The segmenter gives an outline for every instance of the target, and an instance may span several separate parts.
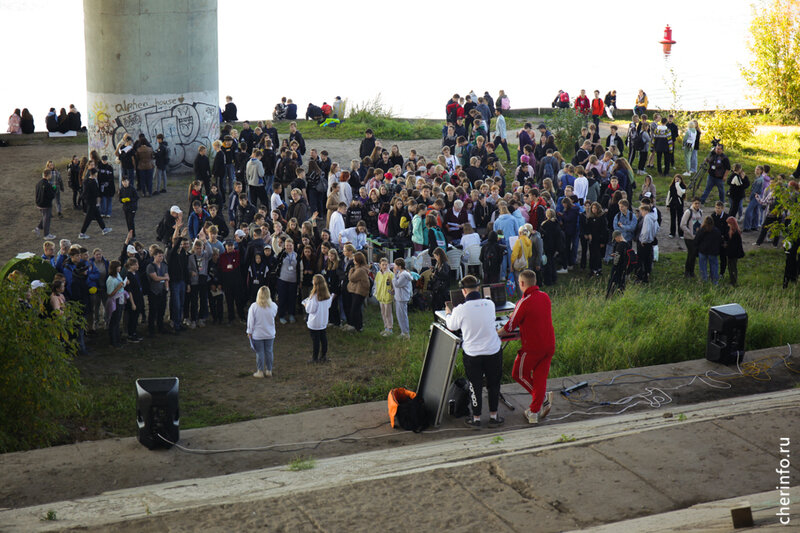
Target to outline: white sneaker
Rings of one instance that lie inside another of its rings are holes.
[[[280,318],[279,320],[280,324],[284,324],[283,325],[287,324],[287,320],[284,318]]]
[[[529,424],[536,424],[538,423],[538,419],[537,414],[532,412],[529,408],[526,408],[524,412],[525,419],[526,419]]]
[[[195,329],[197,326],[196,322],[192,321],[191,321],[188,326],[191,329]]]
[[[258,378],[264,378],[265,376],[264,372],[263,372],[259,370],[253,374],[253,377]]]
[[[38,238],[41,234],[41,232],[39,228],[37,227],[36,227],[32,230]]]
[[[693,175],[691,173],[687,171],[682,174],[685,178],[686,177]]]
[[[112,228],[108,227],[107,227],[103,229],[102,232],[103,235],[106,235],[112,231]]]
[[[197,323],[197,326],[203,328],[201,327],[205,327],[206,324],[204,319],[199,319]]]
[[[567,274],[568,272],[568,270],[563,268],[556,271],[557,274]]]
[[[289,315],[289,323],[295,324],[296,320],[294,316],[295,315]]]
[[[384,337],[388,336],[392,334],[390,330],[385,329],[379,334]]]
[[[44,239],[51,240],[58,238],[53,234],[49,234],[44,236]]]
[[[265,370],[264,372],[264,376],[267,377],[271,377],[273,376],[272,371],[268,370]]]
[[[550,412],[552,405],[553,392],[546,392],[544,401],[540,410],[537,414],[537,422],[540,422],[544,420]]]
[[[406,333],[401,333],[399,337],[404,340],[410,340],[410,334]]]
[[[88,235],[84,233],[80,233],[78,238],[81,239],[88,239],[90,238],[89,235]]]

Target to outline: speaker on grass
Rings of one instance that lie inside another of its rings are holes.
[[[171,447],[170,443],[159,437],[159,434],[172,443],[179,441],[179,380],[176,376],[166,378],[145,378],[136,380],[138,440],[141,444],[150,449]]]
[[[710,361],[728,365],[737,363],[743,358],[745,351],[745,335],[748,321],[746,312],[739,304],[728,304],[710,308],[706,357]]]

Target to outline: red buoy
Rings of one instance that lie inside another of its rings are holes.
[[[669,25],[667,25],[664,30],[664,36],[662,41],[659,42],[662,44],[677,44],[675,43],[677,42],[672,39],[672,30]]]

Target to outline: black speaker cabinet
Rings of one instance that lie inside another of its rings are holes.
[[[175,377],[136,379],[138,440],[141,444],[150,449],[161,448],[169,448],[173,445],[158,436],[161,435],[173,444],[179,440],[179,380],[176,376]]]
[[[735,364],[743,358],[745,351],[745,335],[748,321],[746,312],[739,304],[728,304],[710,308],[706,357],[710,361],[728,365]]]

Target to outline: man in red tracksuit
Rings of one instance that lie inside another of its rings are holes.
[[[525,410],[525,416],[529,423],[534,424],[542,421],[551,409],[553,392],[546,392],[546,383],[555,347],[555,338],[551,312],[551,302],[548,295],[540,291],[536,283],[536,274],[528,269],[519,274],[519,284],[523,297],[518,301],[509,321],[498,333],[502,336],[510,333],[518,328],[521,338],[521,348],[516,357],[511,376],[533,396],[529,408]]]

